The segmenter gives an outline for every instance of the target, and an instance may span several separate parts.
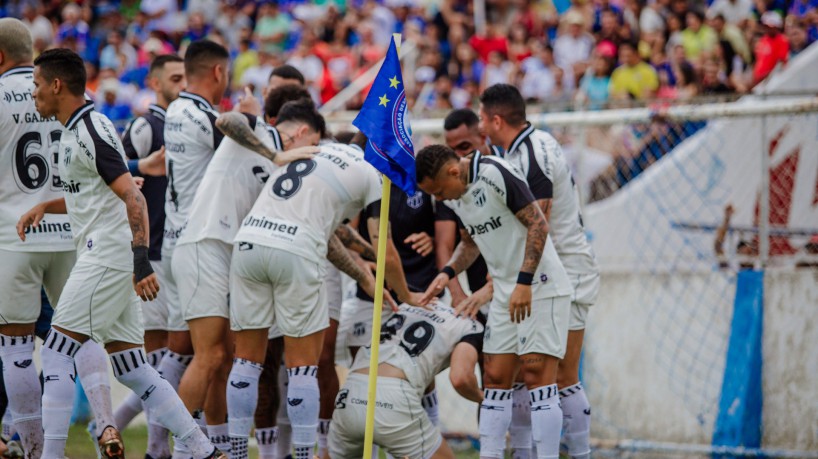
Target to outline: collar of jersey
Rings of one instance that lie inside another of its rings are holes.
[[[33,66],[18,66],[20,67],[15,67],[8,70],[0,75],[0,79],[4,78],[11,75],[27,73],[33,73]]]
[[[94,106],[93,102],[87,101],[84,105],[79,108],[70,116],[66,125],[66,129],[73,129],[80,119],[88,113],[94,110]]]
[[[476,181],[479,172],[480,166],[480,161],[482,158],[482,154],[478,149],[472,158],[471,167],[471,173],[469,179],[469,186]]]
[[[166,115],[166,110],[161,107],[155,104],[150,104],[148,107],[148,111],[152,112],[154,115],[162,120],[164,120]]]
[[[184,98],[203,104],[207,109],[213,110],[213,107],[206,99],[199,95],[185,91],[182,91],[178,96]]]
[[[275,151],[282,151],[284,150],[282,141],[281,136],[279,132],[276,127],[269,125],[267,127],[269,133],[271,134],[274,145]]]
[[[527,127],[520,132],[515,138],[511,144],[510,148],[506,152],[507,155],[515,151],[524,140],[534,132],[534,128],[530,122],[526,122]]]

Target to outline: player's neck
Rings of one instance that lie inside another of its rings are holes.
[[[84,95],[79,96],[71,96],[63,100],[59,105],[58,111],[56,115],[59,122],[64,126],[66,125],[71,117],[79,108],[83,107],[86,103]]]
[[[462,158],[458,165],[460,168],[460,172],[459,176],[462,183],[467,188],[472,179],[471,175],[472,167],[471,167],[474,156],[468,156],[463,158]]]
[[[500,135],[502,141],[502,145],[505,150],[509,151],[513,142],[522,132],[528,128],[528,122],[522,125],[517,127],[507,126],[504,130]]]
[[[26,61],[24,62],[10,62],[6,64],[0,65],[0,76],[6,72],[15,68],[29,66],[33,66],[33,61]]]
[[[216,97],[213,95],[215,91],[206,84],[196,83],[189,83],[185,91],[199,96],[203,98],[212,105],[216,105],[215,101]]]

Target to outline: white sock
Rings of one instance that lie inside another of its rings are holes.
[[[124,430],[128,425],[138,414],[142,412],[143,408],[141,399],[135,393],[131,392],[126,395],[126,396],[122,403],[117,408],[114,413],[114,418],[115,426],[120,430]]]
[[[204,411],[200,409],[193,412],[192,416],[194,420],[199,427],[202,432],[206,437],[208,434]]]
[[[258,389],[259,381],[263,368],[262,364],[239,358],[235,358],[228,380],[227,393],[228,421],[232,452],[231,459],[247,459],[247,444],[254,419],[254,415],[258,400]]]
[[[436,388],[430,392],[424,395],[422,399],[421,398],[422,405],[428,416],[432,424],[439,427],[439,405]]]
[[[276,458],[283,459],[292,454],[292,427],[287,412],[287,405],[282,399],[277,414],[277,423],[279,431],[278,440],[276,444]],[[286,367],[282,364],[279,368],[278,378],[279,394],[287,395],[289,381]],[[286,397],[280,397],[283,399]]]
[[[590,428],[591,408],[581,382],[574,384],[559,391],[560,400],[563,416],[563,438],[568,450],[569,455],[573,458],[578,459],[587,459],[590,455],[590,445],[589,434]]]
[[[311,459],[314,446],[316,442],[318,422],[318,417],[320,406],[320,393],[317,378],[317,365],[288,368],[289,381],[287,395],[287,411],[292,427],[292,440],[294,448],[294,459]]]
[[[214,451],[214,447],[202,432],[168,382],[161,377],[158,372],[149,365],[143,350],[139,348],[132,348],[127,350],[111,354],[110,358],[114,373],[118,381],[129,388],[140,396],[154,420],[163,425],[177,436],[179,440],[187,446],[195,458],[205,458]]]
[[[319,458],[323,458],[328,449],[328,438],[329,430],[331,426],[331,419],[319,419],[318,429],[317,431],[318,439],[317,450],[316,454]]]
[[[533,438],[536,445],[538,459],[555,459],[559,457],[559,446],[562,423],[562,411],[560,407],[557,385],[553,384],[530,390],[531,410],[531,421]]]
[[[44,380],[42,403],[44,442],[42,457],[47,459],[64,457],[64,452],[67,439],[74,397],[76,377],[74,363],[74,356],[81,346],[79,342],[52,328],[49,333],[41,349],[41,360],[44,372],[43,376]]]
[[[95,420],[95,430],[94,435],[98,438],[107,426],[118,427],[113,414],[110,383],[108,375],[107,354],[103,347],[98,343],[89,339],[81,346],[74,359],[76,368]]]
[[[278,438],[278,427],[270,427],[268,428],[255,428],[255,436],[258,445],[259,459],[276,459],[276,445]]]
[[[174,391],[178,391],[179,383],[187,367],[192,359],[192,355],[183,355],[168,351],[162,358],[157,369],[164,379],[170,384]]]
[[[155,459],[170,457],[171,453],[169,442],[169,432],[161,425],[153,420],[149,410],[145,410],[144,405],[139,399],[142,409],[146,411],[148,439],[147,444],[146,454]],[[166,347],[162,347],[148,353],[146,357],[150,366],[158,371],[161,363],[168,350]],[[128,398],[134,397],[138,399],[132,391],[128,396]]]
[[[8,407],[2,418],[2,438],[11,438],[17,431],[14,425],[14,420],[10,409]],[[41,394],[38,394],[38,403],[41,403]],[[42,431],[42,428],[39,429]],[[41,410],[38,411],[41,412]]]
[[[484,399],[481,405],[479,426],[480,438],[480,458],[486,458],[503,459],[506,444],[505,437],[510,425],[512,416],[512,389],[484,389]]]
[[[231,449],[231,445],[229,433],[228,424],[224,423],[225,424],[213,425],[207,425],[207,430],[211,443],[222,452],[230,456]]]
[[[41,409],[41,400],[42,396],[36,367],[33,362],[34,342],[34,336],[30,335],[13,337],[0,334],[0,356],[3,362],[3,374],[8,401],[8,412],[16,429],[20,434],[21,441],[27,453],[34,457],[39,457],[42,451],[43,440],[43,433]]]
[[[513,388],[512,403],[512,418],[510,428],[510,445],[512,452],[512,459],[531,459],[532,435],[530,401],[529,391],[523,383],[516,383]]]

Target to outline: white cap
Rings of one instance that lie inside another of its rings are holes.
[[[781,15],[776,11],[766,11],[761,17],[761,23],[767,26],[776,28],[780,29],[783,25],[783,21]]]

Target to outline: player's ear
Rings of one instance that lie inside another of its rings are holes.
[[[2,66],[4,64],[5,60],[5,56],[2,50],[0,50],[0,66]]]
[[[450,161],[450,162],[446,164],[445,168],[447,176],[455,178],[459,177],[460,173],[459,161]]]
[[[56,78],[54,78],[51,83],[51,87],[52,93],[56,95],[60,93],[63,87],[63,83],[60,79]]]

